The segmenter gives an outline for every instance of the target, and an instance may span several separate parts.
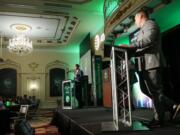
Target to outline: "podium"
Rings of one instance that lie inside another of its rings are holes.
[[[112,97],[113,117],[113,121],[111,122],[103,122],[102,125],[102,130],[105,131],[119,131],[122,127],[131,128],[132,124],[131,104],[130,93],[130,83],[129,76],[128,57],[128,50],[124,48],[118,47],[112,47],[110,63],[111,73],[111,79]]]
[[[75,84],[74,80],[66,80],[62,82],[62,108],[65,109],[71,109],[75,108]]]
[[[129,127],[133,126],[132,125],[131,102],[130,95],[130,82],[129,78],[128,55],[127,49],[122,48],[118,47],[112,47],[111,58],[111,64],[110,62],[111,68],[111,77],[112,87],[112,95],[113,113],[113,122],[116,130],[120,130],[119,129],[121,123],[125,125],[124,126]]]
[[[129,61],[130,56],[128,56],[129,52],[131,56],[132,51],[127,49],[123,47],[112,47],[111,56],[110,66],[111,70],[111,78],[112,96],[113,116],[113,121],[111,122],[106,122],[102,123],[102,130],[105,131],[116,131],[123,130],[124,128],[128,130],[148,130],[150,129],[145,126],[141,124],[143,123],[136,121],[132,121],[131,103],[130,83],[129,68],[129,64],[128,59]],[[139,127],[136,127],[136,125],[139,125]]]

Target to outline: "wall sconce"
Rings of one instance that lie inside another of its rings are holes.
[[[33,93],[33,96],[35,96],[35,92],[39,89],[38,82],[35,80],[30,80],[29,86],[29,90]]]

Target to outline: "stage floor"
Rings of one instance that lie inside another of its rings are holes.
[[[123,128],[118,131],[103,131],[102,128],[102,123],[107,122],[112,122],[112,110],[107,108],[83,108],[85,109],[81,109],[65,110],[59,109],[58,112],[59,116],[64,117],[65,117],[74,123],[78,125],[79,125],[79,127],[87,131],[89,134],[94,135],[119,135],[117,134],[126,135],[161,135],[159,134],[166,135],[180,135],[180,117],[179,115],[173,123],[165,122],[168,124],[164,125],[166,126],[153,128],[149,130],[141,131],[136,131],[131,128]],[[136,109],[136,110],[132,112],[132,116],[133,122],[134,123],[141,121],[148,121],[152,119],[152,114],[153,114],[151,109]],[[61,125],[61,123],[59,120],[59,124]],[[76,135],[78,134],[76,133],[72,133]],[[166,114],[167,116],[169,115],[167,114]],[[167,117],[166,117],[167,119],[169,118]]]

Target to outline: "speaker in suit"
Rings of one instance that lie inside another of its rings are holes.
[[[75,64],[74,76],[75,84],[75,94],[76,98],[78,101],[78,108],[82,108],[83,107],[82,92],[82,87],[83,75],[83,71],[80,69],[79,64]]]
[[[175,118],[175,116],[179,110],[180,106],[177,105],[170,99],[163,94],[163,88],[161,75],[162,69],[166,64],[165,61],[162,51],[161,47],[161,43],[160,30],[158,26],[155,22],[155,21],[149,19],[147,12],[144,10],[140,10],[136,13],[135,18],[135,23],[140,29],[137,35],[136,41],[133,43],[128,47],[124,45],[122,46],[130,49],[134,49],[136,53],[135,56],[137,60],[138,67],[138,71],[140,78],[140,85],[142,92],[152,98],[154,104],[155,110],[155,114],[154,116],[158,124],[163,124],[164,120],[165,111],[168,110],[172,111],[173,118]]]

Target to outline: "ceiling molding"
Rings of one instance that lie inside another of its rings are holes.
[[[9,13],[0,12],[0,20],[2,20],[0,23],[0,30],[3,34],[3,43],[4,45],[8,45],[9,40],[12,36],[17,34],[17,31],[14,31],[11,26],[15,24],[17,24],[26,25],[31,27],[31,31],[24,32],[33,42],[33,46],[38,47],[49,47],[56,46],[67,45],[71,37],[79,22],[79,20],[77,17],[67,16],[57,16],[30,14],[25,14]]]
[[[93,1],[91,0],[51,0],[51,2],[60,3],[74,4],[83,4]],[[41,0],[44,1],[50,1],[48,0]]]
[[[3,31],[4,37],[3,45],[8,45],[9,38],[13,37],[8,33],[7,29],[9,29],[10,23],[7,27],[8,22],[14,22],[11,24],[26,24],[32,27],[32,33],[35,29],[35,31],[41,31],[43,28],[49,30],[49,36],[46,36],[47,32],[45,31],[38,34],[34,31],[34,34],[30,33],[28,37],[33,41],[33,46],[36,48],[52,47],[55,48],[60,46],[69,45],[78,45],[82,39],[82,35],[84,35],[88,32],[96,33],[98,29],[99,25],[96,25],[96,22],[103,22],[103,15],[102,17],[98,14],[93,14],[99,12],[100,12],[98,6],[102,7],[103,1],[99,0],[30,0],[0,0],[0,15],[9,16],[10,18],[5,23],[4,18],[0,18],[0,31]],[[28,23],[28,20],[31,20],[31,22]],[[95,7],[94,5],[99,5]],[[17,17],[17,19],[14,18]],[[18,18],[19,15],[19,20]]]
[[[45,2],[39,1],[39,2],[37,1],[32,3],[31,1],[24,1],[20,0],[15,1],[7,0],[0,0],[1,4],[0,5],[0,11],[3,12],[10,12],[21,13],[34,14],[38,14],[55,15],[69,15],[69,11],[72,9],[72,5],[60,3]]]

